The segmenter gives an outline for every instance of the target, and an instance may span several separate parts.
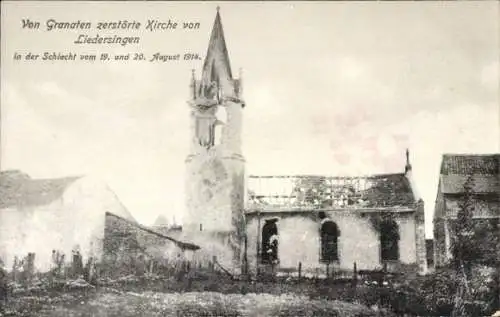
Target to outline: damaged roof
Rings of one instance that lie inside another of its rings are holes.
[[[415,203],[415,199],[413,193],[409,180],[404,174],[392,174],[394,175],[375,177],[376,180],[371,187],[361,192],[361,199],[367,201],[367,207],[403,206],[409,206]]]
[[[264,208],[268,207],[293,208],[354,208],[395,207],[413,207],[416,202],[410,182],[404,173],[373,175],[362,177],[338,177],[316,176],[249,176],[249,208]]]

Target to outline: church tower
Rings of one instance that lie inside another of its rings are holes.
[[[236,272],[240,271],[242,258],[242,244],[244,237],[244,169],[245,161],[241,150],[242,116],[243,108],[241,78],[234,80],[225,41],[219,9],[216,15],[200,79],[193,73],[191,82],[190,115],[190,151],[186,159],[187,174],[186,183],[187,213],[183,221],[183,231],[200,245],[205,255],[216,256],[219,263]]]

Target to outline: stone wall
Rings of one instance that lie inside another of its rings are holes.
[[[186,190],[187,208],[187,213],[183,220],[183,230],[190,231],[228,231],[235,230],[234,225],[234,217],[241,217],[243,213],[244,191],[243,187],[244,179],[244,162],[242,158],[236,157],[224,157],[222,152],[217,149],[212,150],[203,155],[192,156],[187,163],[187,186]]]
[[[173,265],[188,260],[184,251],[174,242],[151,232],[145,228],[123,218],[107,212],[105,220],[105,225],[103,247],[104,252],[103,257],[103,262],[109,273],[118,274],[132,274],[137,273],[138,266],[144,265],[145,261],[152,260]]]
[[[281,268],[289,270],[297,267],[300,261],[304,272],[320,272],[325,269],[325,265],[320,263],[320,250],[319,221],[313,212],[294,213],[290,212],[278,212],[274,213],[260,213],[260,229],[266,219],[275,217],[279,219],[277,223],[279,238],[279,246],[278,250]],[[383,267],[380,256],[380,245],[379,234],[371,222],[369,213],[363,214],[355,210],[337,210],[327,212],[329,218],[336,223],[340,231],[338,242],[339,261],[334,266],[343,270],[351,270],[355,262],[358,269],[364,269],[368,270],[379,269]],[[399,228],[400,238],[399,242],[400,264],[417,264],[417,247],[416,236],[421,237],[417,233],[417,224],[414,211],[405,213],[398,213],[394,218]],[[261,233],[259,229],[259,218],[253,214],[247,217],[247,252],[250,271],[254,271],[257,266],[257,248],[258,240],[261,244]]]
[[[183,239],[200,245],[205,258],[210,259],[214,256],[229,270],[237,274],[241,269],[241,249],[243,241],[245,227],[244,210],[244,161],[242,157],[236,155],[230,156],[221,148],[214,148],[205,153],[192,156],[187,160],[187,170],[188,174],[186,186],[187,212],[183,221]]]

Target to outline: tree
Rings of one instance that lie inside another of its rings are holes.
[[[471,267],[473,259],[476,255],[474,236],[474,230],[473,215],[474,209],[472,176],[469,176],[464,184],[463,189],[462,199],[459,203],[459,209],[457,213],[457,219],[452,222],[452,239],[450,248],[453,257],[452,262],[457,272],[459,272],[459,281],[455,296],[454,305],[452,316],[463,316],[465,313],[465,302],[469,296],[468,278],[470,275]]]
[[[452,231],[451,252],[453,256],[452,262],[457,270],[464,269],[467,274],[470,273],[471,265],[479,256],[477,241],[477,236],[473,217],[474,213],[475,205],[473,194],[473,181],[471,176],[469,176],[464,184],[456,220],[452,222]]]
[[[473,187],[473,179],[470,175],[464,184],[456,220],[452,222],[452,230],[451,252],[453,257],[452,264],[458,274],[459,279],[459,283],[455,297],[453,316],[463,316],[465,312],[465,304],[473,299],[474,295],[470,288],[471,283],[474,279],[472,272],[473,267],[481,265],[496,268],[500,265],[498,246],[500,241],[498,230],[498,219],[491,220],[487,219],[474,219],[474,212],[479,203],[475,198],[475,193]]]

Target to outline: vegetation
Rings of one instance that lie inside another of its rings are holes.
[[[28,287],[10,284],[10,298],[5,307],[4,316],[27,316],[29,312],[37,316],[62,316],[83,314],[87,310],[98,316],[134,316],[140,308],[148,312],[148,316],[163,316],[170,313],[182,316],[193,316],[194,312],[202,312],[209,316],[242,316],[244,312],[254,312],[258,308],[263,315],[271,316],[393,316],[406,314],[410,316],[450,316],[454,306],[454,297],[459,281],[459,276],[452,265],[433,274],[424,276],[405,274],[398,276],[386,276],[383,283],[374,279],[359,280],[356,286],[350,281],[307,279],[298,280],[285,277],[267,281],[241,281],[233,280],[221,272],[205,272],[198,270],[194,274],[188,275],[182,273],[166,275],[146,274],[142,276],[130,275],[113,279],[99,278],[94,286],[84,281],[70,279],[52,284],[44,275],[34,278],[32,285]],[[468,314],[472,316],[481,316],[490,315],[495,309],[494,283],[492,278],[483,277],[470,280],[470,286],[474,291],[474,296],[464,305]]]
[[[451,263],[457,274],[454,276],[457,283],[452,315],[455,316],[464,316],[471,313],[467,311],[467,304],[475,303],[477,300],[476,288],[471,285],[473,279],[477,279],[478,274],[472,270],[482,266],[496,268],[500,267],[500,262],[498,250],[499,243],[498,224],[498,218],[494,221],[482,220],[479,221],[474,218],[474,212],[477,206],[476,202],[474,198],[473,181],[472,176],[469,176],[464,185],[456,221],[452,222],[452,234],[451,247],[452,259]],[[496,290],[498,293],[498,284]]]
[[[95,316],[227,316],[338,316],[393,316],[390,312],[383,310],[375,311],[361,304],[335,300],[314,295],[314,290],[327,289],[337,289],[340,296],[343,285],[330,285],[312,280],[305,280],[301,283],[282,280],[265,282],[235,281],[224,275],[211,274],[203,276],[199,274],[190,278],[184,275],[174,276],[167,278],[155,275],[146,275],[142,278],[130,275],[115,280],[99,279],[98,284],[94,286],[81,281],[70,281],[57,285],[44,281],[38,287],[20,288],[14,290],[1,316],[77,316],[91,314]]]
[[[206,316],[241,316],[252,312],[267,316],[438,316],[488,316],[499,308],[499,242],[497,221],[473,220],[474,200],[470,179],[465,185],[465,194],[456,220],[452,225],[453,233],[452,249],[453,259],[449,265],[438,269],[432,274],[421,276],[407,272],[398,276],[383,274],[381,278],[341,281],[283,277],[267,281],[233,280],[222,272],[197,268],[192,273],[187,266],[165,268],[157,267],[157,271],[144,273],[148,265],[141,265],[142,269],[129,269],[126,276],[111,276],[104,278],[97,273],[86,281],[72,273],[71,262],[66,265],[58,253],[54,258],[54,272],[26,277],[26,273],[34,266],[27,260],[23,273],[16,277],[2,269],[0,273],[0,308],[0,316],[56,316],[83,315],[90,312],[96,316],[136,316],[139,311],[148,316],[163,316],[171,314],[178,316],[192,316],[202,314]],[[379,226],[386,218],[372,218],[374,226]],[[96,269],[102,274],[106,269]],[[7,290],[9,298],[5,301]]]

